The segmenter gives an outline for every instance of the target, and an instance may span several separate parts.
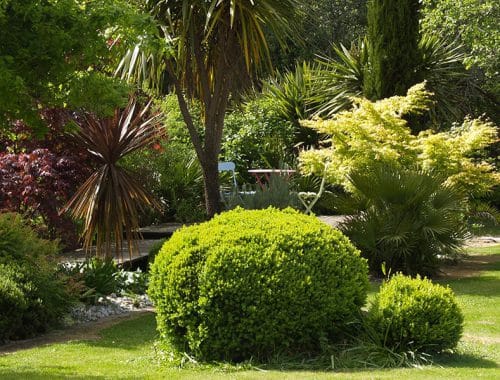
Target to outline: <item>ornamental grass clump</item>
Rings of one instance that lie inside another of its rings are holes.
[[[429,279],[413,278],[407,277],[401,274],[397,274],[381,286],[380,290],[369,311],[367,318],[368,326],[383,336],[384,345],[392,350],[400,352],[410,351],[417,352],[435,353],[456,347],[463,330],[463,316],[451,289],[437,284],[433,284]]]
[[[357,318],[366,298],[368,283],[366,262],[345,236],[313,217],[307,216],[290,209],[243,210],[239,208],[214,217],[211,221],[178,230],[163,247],[152,265],[149,292],[156,306],[158,327],[161,337],[180,351],[187,352],[202,360],[227,360],[238,361],[251,358],[262,360],[278,354],[312,353],[320,351],[320,342],[340,340],[340,331]]]

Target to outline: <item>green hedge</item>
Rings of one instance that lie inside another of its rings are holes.
[[[68,294],[63,282],[58,276],[55,263],[50,259],[57,251],[57,244],[39,238],[31,229],[24,224],[20,216],[15,214],[0,214],[0,342],[5,340],[26,338],[45,331],[49,327],[55,325],[67,310],[71,302],[71,298]]]
[[[384,337],[385,345],[396,351],[416,350],[431,353],[453,348],[457,345],[463,331],[463,317],[451,289],[434,283],[427,279],[411,278],[398,274],[382,285],[378,294],[369,312],[367,321],[370,326]]]
[[[313,217],[307,216],[290,209],[283,211],[272,209],[247,211],[236,209],[217,216],[209,222],[179,230],[164,245],[152,266],[149,292],[156,306],[159,333],[179,350],[189,352],[202,359],[230,360],[261,359],[280,353],[313,352],[319,350],[321,340],[335,341],[348,323],[356,319],[365,302],[368,284],[366,263],[345,236]]]

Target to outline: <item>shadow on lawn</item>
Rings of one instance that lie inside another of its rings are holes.
[[[53,365],[55,366],[45,366],[40,368],[41,371],[46,371],[47,374],[39,373],[39,371],[25,370],[27,371],[0,367],[0,378],[3,380],[16,380],[23,379],[36,380],[69,379],[104,379],[104,376],[92,376],[81,374],[76,374],[68,367]],[[54,370],[60,373],[58,374],[53,374]]]
[[[498,368],[499,366],[497,362],[493,360],[486,359],[478,355],[463,353],[459,354],[455,353],[453,354],[442,354],[435,358],[434,364],[447,368]]]

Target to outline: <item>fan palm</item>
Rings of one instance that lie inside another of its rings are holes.
[[[117,71],[121,76],[161,93],[173,89],[177,95],[181,111],[203,171],[207,212],[210,217],[220,210],[220,204],[217,163],[220,152],[225,113],[230,96],[245,84],[258,68],[270,64],[269,51],[263,28],[271,29],[282,43],[293,33],[293,23],[289,21],[296,15],[298,0],[207,0],[145,0],[145,7],[151,14],[156,26],[156,33],[145,35],[123,58]],[[192,97],[200,100],[203,112],[204,134],[200,135],[195,126],[187,104]]]
[[[431,174],[415,170],[400,169],[393,167],[377,166],[371,170],[353,173],[349,178],[355,190],[357,203],[365,205],[366,209],[358,214],[347,219],[340,228],[354,243],[368,260],[370,268],[374,273],[380,274],[384,266],[393,273],[400,271],[410,274],[422,274],[429,275],[435,273],[439,257],[453,257],[459,250],[466,235],[466,230],[463,216],[465,209],[464,197],[454,188],[444,184],[441,179]]]
[[[77,191],[62,211],[69,211],[74,218],[84,220],[84,249],[89,252],[95,240],[97,256],[113,257],[112,249],[114,244],[115,256],[122,255],[123,235],[127,237],[129,256],[137,249],[135,241],[139,236],[139,213],[146,205],[161,209],[159,202],[135,179],[133,173],[119,166],[118,161],[128,154],[150,144],[162,135],[158,128],[158,115],[148,116],[149,104],[141,110],[135,100],[131,100],[124,110],[117,109],[112,117],[101,119],[92,114],[85,114],[78,120],[79,130],[73,137],[90,152],[100,165],[97,169]]]

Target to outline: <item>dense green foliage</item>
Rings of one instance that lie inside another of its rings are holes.
[[[324,55],[329,53],[332,43],[338,43],[349,44],[364,34],[366,25],[367,0],[317,0],[301,2],[298,6],[299,17],[296,26],[301,39],[296,39],[289,41],[289,49],[282,49],[272,36],[269,36],[272,62],[274,67],[280,70],[291,69],[298,62],[315,59],[317,55]]]
[[[18,215],[12,214],[0,214],[0,311],[0,341],[8,339],[20,339],[30,337],[38,333],[44,332],[47,328],[56,324],[61,317],[68,308],[71,301],[61,280],[57,275],[55,264],[50,258],[58,251],[55,243],[40,239],[30,228],[26,226]]]
[[[276,104],[264,98],[258,98],[245,103],[241,109],[236,109],[227,116],[225,122],[225,132],[222,145],[222,155],[225,161],[234,161],[239,174],[247,181],[251,178],[246,170],[254,168],[279,168],[292,163],[293,159],[292,151],[293,151],[295,129],[293,123],[287,120],[280,114]]]
[[[459,2],[451,0],[422,0],[422,31],[440,35],[449,39],[457,39],[466,46],[470,54],[466,61],[468,66],[474,65],[480,68],[486,77],[487,87],[498,97],[500,90],[499,86],[500,58],[498,51],[500,40],[500,29],[497,24],[500,17],[500,3],[495,0],[463,0]]]
[[[12,121],[23,119],[30,127],[43,125],[39,113],[41,107],[58,107],[83,108],[103,114],[112,112],[114,106],[126,103],[128,88],[118,81],[103,74],[106,63],[110,62],[109,48],[106,42],[106,37],[102,32],[112,21],[117,22],[118,8],[114,6],[117,1],[99,2],[68,0],[55,1],[7,0],[1,2],[0,11],[0,45],[3,49],[0,53],[0,128],[5,127]]]
[[[206,215],[203,205],[203,181],[201,168],[194,152],[190,146],[173,140],[159,142],[156,148],[149,147],[128,157],[124,161],[124,166],[136,172],[142,183],[163,203],[164,211],[160,212],[149,211],[142,215],[142,224],[156,222],[175,221],[184,223],[197,222],[205,219]]]
[[[379,292],[370,308],[367,322],[383,337],[385,345],[391,349],[398,351],[423,351],[427,353],[433,353],[455,348],[461,336],[463,328],[463,316],[451,289],[437,284],[433,284],[430,280],[418,278],[413,279],[399,274],[394,276],[382,285]]]
[[[355,99],[355,106],[352,110],[340,112],[330,119],[306,121],[304,124],[331,136],[331,146],[321,149],[305,151],[299,156],[303,172],[322,175],[327,164],[327,179],[332,183],[342,185],[349,189],[348,174],[356,170],[365,170],[379,163],[406,168],[419,166],[423,169],[433,171],[447,179],[447,183],[459,185],[471,197],[483,195],[499,182],[500,178],[492,165],[485,162],[472,159],[473,154],[481,151],[496,140],[497,131],[494,125],[478,119],[474,120],[466,119],[461,126],[456,126],[448,132],[435,133],[431,130],[422,131],[417,136],[413,134],[405,119],[406,115],[420,115],[427,111],[432,102],[430,93],[426,91],[423,84],[411,87],[406,97],[393,97],[374,102],[363,99]]]
[[[371,272],[380,276],[384,270],[393,273],[400,271],[409,274],[434,274],[438,267],[439,259],[454,258],[459,253],[466,235],[466,231],[463,215],[465,211],[464,197],[455,187],[443,184],[443,180],[430,174],[413,170],[398,169],[393,167],[380,166],[352,173],[349,178],[354,191],[354,209],[363,211],[345,220],[340,228],[345,233],[368,260]]]
[[[201,167],[191,143],[187,129],[179,108],[179,104],[176,96],[172,94],[156,100],[155,107],[159,113],[166,137],[158,140],[150,146],[124,157],[121,163],[128,169],[134,171],[141,182],[161,201],[164,208],[161,213],[149,209],[141,218],[142,225],[168,221],[187,223],[200,221],[206,219],[206,213],[203,206],[203,179]],[[190,111],[199,131],[202,130],[199,104],[193,101],[190,105]]]
[[[283,212],[273,209],[250,211],[237,209],[217,216],[208,222],[178,230],[163,247],[152,266],[149,293],[156,305],[158,328],[162,338],[170,340],[178,350],[190,352],[204,359],[244,360],[251,357],[262,359],[279,353],[310,352],[318,351],[322,340],[339,341],[339,330],[354,320],[365,301],[367,286],[366,264],[359,254],[343,235],[314,218],[289,210]]]
[[[365,76],[364,93],[369,99],[375,100],[397,95],[404,95],[409,88],[423,79],[417,77],[417,68],[421,60],[420,52],[418,48],[419,36],[419,0],[402,0],[398,1],[386,0],[368,0],[368,30],[367,37],[369,41],[369,66]]]

